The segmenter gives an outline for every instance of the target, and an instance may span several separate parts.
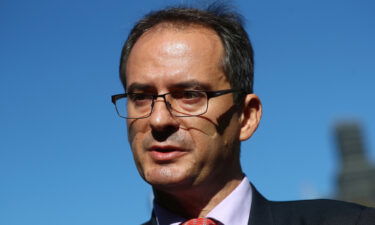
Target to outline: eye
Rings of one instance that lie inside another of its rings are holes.
[[[173,92],[172,95],[173,98],[181,100],[190,100],[204,97],[204,93],[203,92],[195,91],[181,91],[177,92]]]
[[[128,97],[129,101],[135,103],[137,105],[147,104],[148,102],[152,101],[152,95],[143,93],[128,93]]]
[[[206,97],[205,92],[201,91],[183,91],[179,92],[176,92],[172,94],[172,96],[176,101],[179,105],[184,107],[196,105],[205,102]]]
[[[202,94],[200,92],[186,91],[184,93],[183,91],[182,98],[185,99],[194,99],[202,97]]]

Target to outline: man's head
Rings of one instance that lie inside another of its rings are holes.
[[[200,10],[192,8],[169,8],[151,13],[147,15],[136,24],[131,31],[125,44],[122,53],[120,63],[120,77],[125,88],[126,86],[126,68],[129,55],[134,45],[143,34],[157,25],[162,23],[171,25],[176,28],[180,28],[187,27],[191,25],[200,25],[216,32],[220,39],[224,48],[224,52],[220,60],[221,66],[233,89],[243,90],[249,93],[253,93],[253,75],[254,71],[253,50],[247,34],[243,27],[242,21],[240,15],[230,11],[223,5],[213,5],[206,10]]]
[[[224,14],[217,11],[202,11],[191,9],[175,8],[152,13],[138,23],[132,31],[124,47],[120,67],[122,81],[128,93],[140,93],[157,96],[167,93],[186,92],[182,97],[188,111],[193,103],[189,91],[213,91],[233,89],[245,93],[237,99],[230,93],[208,99],[207,112],[197,116],[177,117],[175,108],[161,96],[155,98],[149,106],[152,111],[148,117],[140,119],[128,119],[128,136],[136,164],[141,176],[155,188],[171,193],[194,188],[202,190],[207,186],[217,188],[232,179],[240,179],[242,173],[239,158],[240,142],[249,138],[256,129],[260,119],[261,107],[258,98],[252,92],[253,63],[251,46],[244,30],[233,14]],[[143,99],[136,99],[139,105],[143,104]],[[181,98],[180,94],[174,98]]]

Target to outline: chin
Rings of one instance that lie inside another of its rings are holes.
[[[185,186],[191,182],[188,181],[192,180],[187,176],[186,172],[182,171],[178,168],[166,166],[159,166],[156,168],[154,168],[147,171],[146,172],[144,177],[145,181],[154,187],[162,189],[175,188]]]

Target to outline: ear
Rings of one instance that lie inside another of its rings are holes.
[[[262,114],[262,107],[259,97],[254,94],[248,94],[245,98],[242,113],[240,117],[241,128],[240,133],[239,139],[240,141],[244,141],[250,138],[256,130],[260,122],[260,121]]]

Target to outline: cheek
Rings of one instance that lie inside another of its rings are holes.
[[[128,140],[133,150],[133,147],[139,147],[139,143],[140,145],[142,135],[144,135],[145,131],[145,124],[140,120],[128,120],[127,123],[127,132]]]
[[[187,129],[193,131],[193,133],[197,133],[201,136],[205,136],[205,138],[214,138],[217,136],[218,136],[216,120],[213,120],[207,117],[201,117],[192,117],[190,118],[191,120],[189,124],[187,125]]]
[[[196,145],[207,148],[225,148],[229,146],[236,141],[236,137],[238,134],[238,132],[233,125],[233,121],[229,122],[227,126],[223,127],[218,126],[214,120],[210,120],[206,118],[196,118],[197,121],[194,124],[194,125],[188,128]]]
[[[199,158],[209,158],[214,156],[216,151],[221,148],[222,148],[224,143],[223,141],[223,137],[218,134],[214,125],[210,123],[201,123],[202,126],[198,127],[194,127],[194,128],[190,130],[190,134],[195,146],[196,151],[194,153],[200,155],[195,157]]]
[[[145,161],[145,155],[141,153],[143,152],[142,146],[142,142],[144,138],[145,132],[143,132],[140,126],[142,124],[136,122],[130,123],[128,121],[128,141],[130,145],[132,153],[133,153],[133,157],[138,168],[139,170],[141,166],[141,162]]]
[[[206,118],[198,117],[194,118],[194,126],[190,127],[192,137],[197,147],[201,150],[199,154],[213,154],[213,151],[218,151],[223,154],[227,154],[227,151],[230,151],[234,144],[237,142],[239,133],[238,125],[236,122],[236,118],[235,116],[230,119],[225,127],[219,127],[216,120]],[[221,154],[218,152],[217,156]]]
[[[132,143],[132,141],[134,138],[134,136],[136,133],[134,122],[133,120],[127,120],[127,131],[128,139],[129,143]]]
[[[138,169],[139,167],[141,162],[144,161],[142,158],[143,157],[141,153],[142,153],[139,143],[140,142],[136,140],[138,139],[139,140],[136,136],[130,140],[129,138],[129,142],[133,156],[134,160],[137,165]]]
[[[139,133],[134,133],[134,135],[129,135],[129,142],[131,149],[134,161],[138,171],[142,178],[143,177],[144,179],[145,175],[144,174],[146,169],[148,165],[150,165],[149,159],[148,159],[146,154],[143,153],[145,153],[142,148],[142,133],[138,132]]]
[[[203,159],[204,157],[207,161],[207,158],[213,157],[213,152],[217,149],[222,148],[224,143],[223,140],[223,136],[220,135],[217,129],[216,121],[211,119],[207,117],[191,117],[188,124],[184,124],[189,132],[189,133],[197,151],[193,153],[198,155],[195,157]]]

